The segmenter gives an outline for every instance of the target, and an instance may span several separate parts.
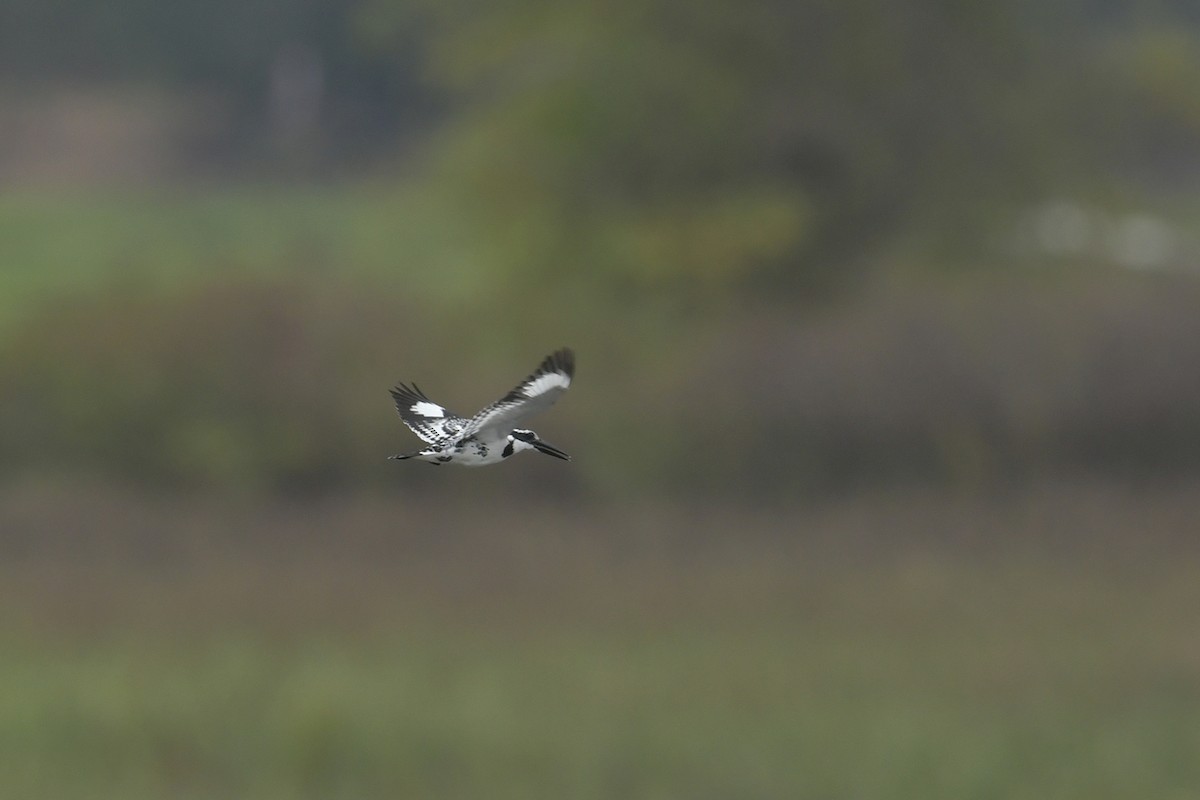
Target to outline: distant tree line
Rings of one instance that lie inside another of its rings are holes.
[[[748,268],[773,282],[827,283],[835,266],[895,229],[930,232],[953,243],[973,242],[998,211],[1067,182],[1093,180],[1115,156],[1139,174],[1177,176],[1180,161],[1194,160],[1200,103],[1193,89],[1200,77],[1199,15],[1193,2],[1088,0],[1060,3],[929,0],[900,4],[883,0],[705,0],[561,0],[299,0],[155,2],[151,0],[7,0],[0,9],[0,76],[11,91],[56,81],[122,81],[217,94],[231,107],[240,148],[254,150],[263,135],[319,139],[320,163],[356,163],[407,154],[435,158],[437,184],[475,210],[484,236],[507,239],[515,261],[543,271],[585,244],[608,263],[625,262],[638,280],[654,279],[646,261],[717,283]]]

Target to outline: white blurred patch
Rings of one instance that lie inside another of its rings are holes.
[[[1132,270],[1200,273],[1200,240],[1186,229],[1173,224],[1161,216],[1145,211],[1116,214],[1069,200],[1056,200],[1030,208],[1020,219],[1012,237],[1014,253],[1023,257],[1048,256],[1078,263],[1082,259],[1097,263],[1105,263]]]
[[[566,389],[570,384],[570,380],[566,375],[556,372],[552,372],[540,376],[526,385],[523,390],[527,397],[536,397],[554,388],[559,388]]]
[[[444,416],[444,409],[437,405],[429,402],[421,401],[411,406],[411,411],[420,415],[431,418],[438,418]]]
[[[1175,258],[1178,248],[1178,238],[1172,228],[1161,219],[1145,214],[1132,214],[1122,218],[1107,235],[1107,249],[1114,262],[1125,268],[1143,270],[1164,268]]]
[[[1093,237],[1095,225],[1089,213],[1079,205],[1066,201],[1056,201],[1039,208],[1033,215],[1034,236],[1040,249],[1044,252],[1058,256],[1078,255],[1084,253]]]

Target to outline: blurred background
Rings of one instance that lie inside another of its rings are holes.
[[[0,753],[0,792],[9,797],[112,798],[1192,798],[1200,788],[1200,117],[1200,6],[1191,0],[1064,0],[1054,3],[953,0],[612,0],[171,0],[6,0],[0,11]],[[465,415],[496,398],[560,345],[578,352],[576,385],[535,427],[575,461],[526,456],[493,470],[467,471],[385,461],[416,442],[396,418],[386,389],[404,379]]]

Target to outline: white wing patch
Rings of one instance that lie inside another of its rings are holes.
[[[466,424],[466,420],[456,416],[445,408],[431,401],[415,385],[409,386],[401,383],[391,390],[396,409],[405,425],[424,441],[433,444],[458,433]]]
[[[521,387],[521,392],[527,397],[536,397],[554,388],[567,389],[572,379],[568,375],[558,372],[548,372],[538,376],[533,380]]]
[[[474,435],[485,441],[508,434],[519,421],[549,408],[570,385],[575,370],[574,353],[568,348],[562,348],[544,359],[537,369],[516,387],[498,401],[480,411],[468,423],[463,435]]]
[[[413,404],[410,409],[414,413],[429,418],[440,418],[445,416],[445,409],[440,406],[428,401],[420,401]]]

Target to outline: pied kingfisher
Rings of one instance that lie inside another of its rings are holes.
[[[568,461],[570,456],[540,439],[534,431],[515,427],[518,422],[550,407],[570,385],[574,372],[574,354],[569,348],[563,348],[546,357],[535,371],[510,392],[469,419],[460,417],[428,399],[415,383],[410,387],[401,383],[390,391],[403,423],[429,445],[421,450],[390,456],[389,459],[417,459],[436,464],[452,463],[467,466],[483,466],[498,463],[518,452],[532,449]]]

